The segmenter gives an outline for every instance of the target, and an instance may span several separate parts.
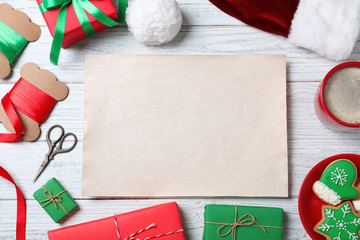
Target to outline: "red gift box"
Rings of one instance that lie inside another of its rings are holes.
[[[78,41],[87,37],[76,15],[72,4],[69,4],[67,13],[67,17],[64,37],[62,45],[63,49],[64,48]],[[116,10],[112,0],[88,0],[93,4],[109,17],[116,21],[117,17]],[[60,7],[44,12],[43,16],[46,22],[52,36],[54,36],[58,15]],[[107,28],[107,26],[101,23],[88,13],[86,12],[87,15],[95,32],[98,32]],[[38,5],[42,4],[43,0],[36,0]]]
[[[124,240],[147,239],[170,240],[185,240],[179,208],[176,202],[171,202],[122,214],[98,220],[85,223],[51,231],[48,232],[49,240]]]

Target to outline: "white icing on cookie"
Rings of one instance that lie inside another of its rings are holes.
[[[316,194],[323,200],[328,203],[334,205],[338,205],[341,201],[341,197],[334,191],[328,187],[323,183],[319,181],[316,181],[313,186],[313,189]]]
[[[360,200],[356,200],[352,201],[354,208],[356,211],[360,211]]]

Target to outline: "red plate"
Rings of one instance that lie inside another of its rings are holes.
[[[323,172],[328,165],[333,161],[340,159],[347,159],[353,162],[357,169],[360,174],[360,155],[350,154],[341,154],[339,155],[332,156],[322,161],[312,168],[305,178],[301,187],[299,195],[298,204],[299,212],[302,223],[305,229],[309,235],[313,240],[324,240],[325,238],[318,234],[313,231],[313,227],[320,221],[322,217],[321,208],[325,203],[318,198],[312,190],[312,187],[315,181],[319,180]]]

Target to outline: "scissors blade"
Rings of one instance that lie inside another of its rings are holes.
[[[49,161],[47,156],[46,156],[40,167],[33,180],[34,183],[46,167],[48,165]]]

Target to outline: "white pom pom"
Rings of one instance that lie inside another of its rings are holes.
[[[171,41],[177,34],[181,28],[182,18],[180,8],[175,0],[130,0],[128,3],[128,7],[126,13],[126,21],[129,29],[133,34],[136,40],[145,44],[146,45],[159,45]]]

